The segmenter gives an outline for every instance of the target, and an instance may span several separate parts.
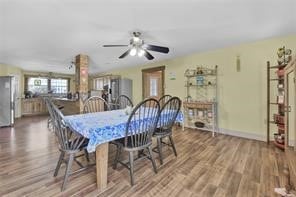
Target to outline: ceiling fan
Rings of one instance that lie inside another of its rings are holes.
[[[127,56],[128,55],[134,56],[137,55],[140,57],[144,56],[149,60],[155,59],[154,58],[149,51],[151,51],[163,53],[167,53],[169,52],[169,48],[165,47],[147,44],[145,44],[143,39],[140,38],[141,34],[140,32],[133,32],[133,36],[130,40],[130,44],[128,45],[103,45],[103,47],[130,47],[127,51],[120,56],[118,57],[121,59]]]

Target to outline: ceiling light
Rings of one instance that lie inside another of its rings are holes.
[[[75,67],[75,62],[73,61],[71,61],[70,66],[69,64],[68,69],[73,69],[71,68]]]
[[[140,38],[138,37],[133,37],[134,42],[139,42],[140,40]]]
[[[134,47],[133,47],[130,52],[131,57],[132,56],[135,56],[137,53],[137,49]]]
[[[143,49],[139,49],[138,52],[138,56],[141,57],[144,55],[145,51]]]

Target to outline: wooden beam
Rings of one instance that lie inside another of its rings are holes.
[[[80,54],[76,56],[75,61],[76,71],[75,76],[76,86],[76,90],[79,94],[80,108],[80,113],[84,112],[83,111],[83,107],[84,101],[87,97],[88,95],[88,63],[89,63],[88,59],[89,59],[87,55]]]

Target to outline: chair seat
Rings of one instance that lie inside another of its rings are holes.
[[[114,140],[113,143],[119,145],[124,146],[125,140],[125,138],[119,138],[121,139]],[[132,140],[131,137],[128,137],[127,145],[126,148],[128,149],[132,149],[133,148],[132,144]],[[149,143],[150,144],[146,144],[145,147],[146,147],[151,144]],[[141,146],[140,144],[139,146]],[[140,149],[142,149],[141,147]]]
[[[172,133],[171,129],[167,128],[156,128],[156,129],[153,134],[153,136],[164,136],[168,135]]]
[[[119,138],[121,139],[117,139],[113,141],[116,145],[117,144],[124,146],[125,140],[125,138]],[[128,147],[132,147],[131,138],[132,137],[128,137],[128,141],[127,145]]]
[[[61,150],[66,151],[70,151],[70,152],[74,151],[75,152],[80,151],[86,148],[89,142],[89,139],[85,138],[84,142],[77,148],[79,149],[73,150],[63,150],[61,147]],[[69,145],[71,148],[72,143],[76,143],[73,141],[69,141]]]

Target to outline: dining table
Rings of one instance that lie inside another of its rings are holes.
[[[96,172],[97,186],[100,191],[104,191],[107,187],[108,158],[108,145],[111,141],[125,137],[126,133],[126,128],[129,116],[129,115],[125,109],[117,110],[99,112],[82,114],[73,115],[65,116],[64,120],[67,126],[73,131],[78,133],[89,140],[87,147],[87,151],[90,153],[95,152],[96,156]],[[183,115],[180,111],[176,118],[176,122],[183,123]]]

